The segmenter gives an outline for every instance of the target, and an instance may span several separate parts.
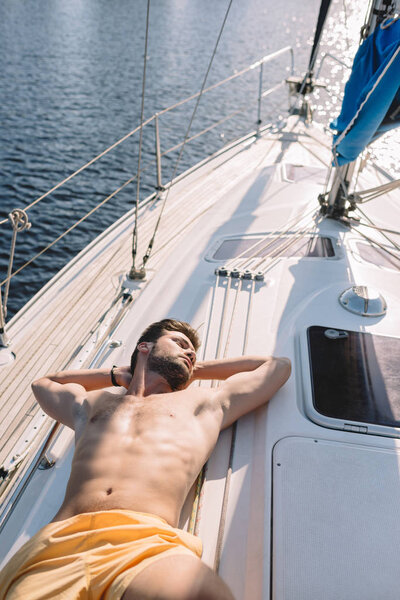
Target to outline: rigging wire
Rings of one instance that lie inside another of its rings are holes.
[[[321,0],[318,18],[314,36],[313,44],[306,73],[305,74],[295,101],[289,112],[290,115],[294,114],[298,107],[300,97],[305,95],[305,90],[308,83],[312,84],[313,72],[319,49],[321,39],[325,23],[331,2],[331,0]]]
[[[319,48],[323,30],[325,22],[329,9],[332,0],[322,0],[321,3],[315,32],[312,50],[310,56],[309,63],[307,71],[305,81],[309,75],[312,76]]]
[[[371,222],[372,223],[365,223],[361,221],[355,220],[350,216],[349,218],[350,222],[351,225],[358,226],[356,225],[374,229],[380,232],[383,232],[392,234],[396,235],[400,235],[400,231],[398,231],[378,226],[377,226]]]
[[[199,105],[212,64],[227,20],[233,1],[234,0],[229,0],[229,4],[225,13],[222,25],[220,29],[214,49],[205,75],[203,81],[188,127],[185,136],[179,155],[177,159],[171,180],[171,184],[175,177],[186,143],[190,133],[191,127]],[[170,193],[171,185],[168,188],[162,204],[159,216],[153,234],[151,238],[146,252],[143,257],[141,269],[144,269],[149,258],[154,244],[156,234],[158,230],[163,213]]]
[[[357,229],[356,232],[367,240],[373,245],[378,246],[380,249],[396,259],[396,260],[400,261],[400,256],[392,252],[382,244],[372,238],[371,238],[362,232]]]
[[[350,49],[349,29],[348,25],[347,12],[346,0],[342,0],[343,11],[344,15],[344,20],[346,35],[346,39],[347,51],[351,50]]]
[[[379,232],[396,250],[400,251],[400,246],[384,233],[384,231],[379,228],[377,228]],[[366,215],[364,211],[362,210],[357,206],[358,211],[360,212],[367,221],[373,225],[373,223],[370,218]]]
[[[150,118],[121,138],[67,177],[58,183],[45,193],[37,198],[24,209],[26,211],[48,196],[80,173],[128,139],[143,127],[143,128],[149,124],[156,118],[153,114]],[[198,97],[202,93],[206,93],[221,86],[228,82],[237,78],[253,69],[262,61],[266,59],[270,60],[287,51],[292,51],[291,47],[287,46],[272,54],[265,57],[253,64],[208,87],[201,92],[198,92],[158,112],[158,117],[177,108]],[[8,218],[0,220],[0,226],[9,222]],[[174,149],[171,148],[163,153],[163,156]],[[200,134],[197,134],[188,140],[189,142]],[[230,115],[235,116],[235,112]],[[245,111],[244,106],[243,109],[238,109]],[[245,107],[248,111],[248,106]],[[207,130],[202,131],[206,132]]]
[[[143,136],[144,99],[145,95],[146,74],[147,58],[148,44],[149,28],[150,0],[148,0],[147,3],[146,24],[145,45],[143,66],[142,89],[141,109],[140,126],[139,149],[138,154],[137,185],[135,207],[135,222],[133,231],[132,250],[132,266],[129,275],[133,279],[136,273],[135,264],[137,251],[138,237],[138,213],[140,190],[140,172],[142,148]]]

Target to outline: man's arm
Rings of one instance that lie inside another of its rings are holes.
[[[88,370],[64,371],[48,375],[37,380],[32,383],[32,389],[36,399],[44,411],[50,416],[56,420],[74,429],[76,417],[87,395],[87,392],[112,386],[110,369],[94,369]],[[114,370],[116,382],[123,386],[127,387],[126,384],[131,378],[129,371],[129,367],[119,367]]]
[[[227,358],[196,362],[195,364],[191,381],[200,379],[205,380],[224,380],[238,373],[250,371],[253,371],[266,362],[266,356],[241,356],[234,358]]]
[[[221,430],[229,426],[242,416],[268,402],[270,399],[287,380],[289,378],[291,370],[291,364],[288,358],[267,357],[263,359],[261,364],[249,372],[239,372],[227,378],[216,391],[215,399],[221,406],[223,413],[223,418]]]

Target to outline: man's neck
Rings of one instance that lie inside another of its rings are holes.
[[[139,397],[144,397],[155,394],[168,393],[172,392],[171,388],[164,378],[157,373],[153,371],[148,370],[146,365],[147,361],[139,360],[138,359],[132,379],[127,391],[127,394]]]

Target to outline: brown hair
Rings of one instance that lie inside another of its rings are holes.
[[[172,319],[164,319],[148,326],[144,331],[138,340],[137,345],[143,341],[150,342],[155,342],[168,331],[177,331],[186,335],[192,343],[196,352],[200,345],[200,340],[196,331],[191,326],[189,323]],[[133,375],[137,360],[138,352],[137,346],[136,347],[131,357],[131,373]]]

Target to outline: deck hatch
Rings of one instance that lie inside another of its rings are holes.
[[[274,236],[234,237],[228,239],[224,239],[212,255],[212,259],[223,261],[238,257],[239,255],[244,258],[257,257],[264,257],[270,254],[272,258],[278,255],[285,257],[318,257],[322,258],[335,256],[334,247],[332,241],[329,237],[315,236],[300,237],[287,248],[285,248],[292,240],[294,236],[286,235],[281,237]]]
[[[400,490],[399,466],[400,453],[390,449],[314,439],[293,437],[280,440],[273,449],[273,499],[272,600],[398,600],[400,570],[398,556],[400,529],[399,500]]]
[[[374,424],[389,427],[400,428],[400,373],[398,367],[400,360],[400,339],[367,333],[351,331],[339,331],[340,335],[335,337],[331,333],[334,329],[318,326],[308,327],[308,343],[311,373],[313,404],[316,411],[327,417],[340,420]]]

